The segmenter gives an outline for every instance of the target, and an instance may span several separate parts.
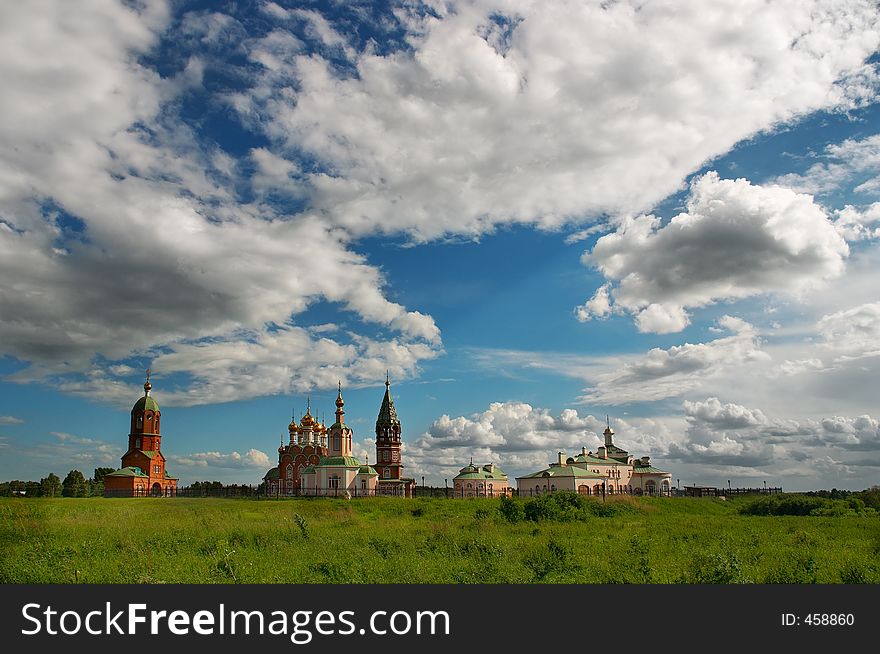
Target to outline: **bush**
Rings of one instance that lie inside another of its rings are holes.
[[[550,573],[565,571],[569,566],[569,561],[572,553],[570,549],[551,540],[545,546],[534,551],[525,557],[523,561],[524,565],[532,571],[536,581],[543,581]]]
[[[745,576],[738,558],[735,553],[715,553],[698,557],[694,562],[691,572],[691,577],[687,582],[701,584],[737,584],[751,582]]]
[[[877,583],[878,577],[876,568],[870,564],[858,563],[850,561],[845,564],[840,574],[841,582],[845,584],[870,584]]]
[[[830,507],[834,502],[823,498],[800,495],[779,495],[759,498],[740,508],[740,513],[747,515],[789,515],[802,516],[811,515],[814,511]]]
[[[524,519],[525,515],[522,503],[512,497],[502,496],[500,500],[499,511],[504,519],[511,523],[516,523]]]

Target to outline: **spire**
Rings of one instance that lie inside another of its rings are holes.
[[[606,422],[607,426],[603,433],[605,444],[606,450],[614,445],[613,444],[612,437],[614,433],[610,426],[610,419],[606,414]]]
[[[146,372],[146,380],[144,384],[145,397],[149,396],[152,387],[150,381],[151,369],[147,367]]]
[[[397,416],[390,390],[390,380],[386,371],[386,389],[381,406],[376,425],[378,427],[382,426],[399,425],[400,422]]]
[[[337,408],[335,413],[336,417],[336,424],[344,425],[344,401],[342,397],[341,390],[341,381],[338,381],[338,394],[335,403]]]

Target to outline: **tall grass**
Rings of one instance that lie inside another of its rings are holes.
[[[373,498],[357,500],[313,499],[270,500],[236,499],[46,499],[0,498],[0,583],[739,583],[880,583],[880,519],[876,515],[747,515],[739,511],[749,503],[744,498],[725,502],[706,498],[609,498],[607,503],[561,496],[555,500],[524,501]]]

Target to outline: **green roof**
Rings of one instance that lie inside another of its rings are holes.
[[[264,475],[263,480],[275,480],[280,479],[280,475],[278,467],[273,467]]]
[[[453,481],[459,479],[488,479],[507,480],[507,476],[505,472],[497,466],[493,466],[493,471],[487,470],[485,466],[479,466],[471,464],[460,470],[460,473],[454,477]]]
[[[647,466],[642,466],[636,465],[633,470],[633,474],[672,474],[668,472],[661,470],[649,465]]]
[[[306,474],[314,474],[315,472],[315,467],[314,465],[310,465],[301,470],[301,475]]]
[[[602,465],[627,465],[615,459],[604,459],[594,456],[581,454],[574,458],[575,463],[584,463]]]
[[[149,458],[151,459],[155,457],[158,453],[158,451],[151,451],[137,450],[140,452],[145,455]]]
[[[583,478],[604,479],[607,477],[592,472],[576,466],[567,465],[569,466],[553,466],[544,470],[517,478],[518,479],[524,479],[550,477],[551,478],[572,477]]]
[[[390,393],[390,382],[386,378],[386,389],[377,419],[376,426],[377,428],[381,426],[399,425],[400,422],[397,416],[392,397]]]
[[[136,412],[150,410],[156,412],[160,410],[157,402],[149,395],[146,395],[138,400],[133,407],[131,413],[133,414]]]
[[[371,466],[367,465],[362,465],[359,469],[359,474],[363,474],[374,475],[379,476],[375,469]]]
[[[107,474],[104,476],[133,477],[147,477],[139,467],[133,466],[128,466]]]
[[[320,459],[319,466],[331,466],[354,467],[360,467],[360,462],[355,457],[349,456],[328,456]]]

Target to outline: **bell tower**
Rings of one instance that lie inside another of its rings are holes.
[[[379,474],[380,479],[400,479],[403,466],[401,459],[401,425],[396,412],[390,390],[390,380],[386,372],[386,389],[377,419],[375,428],[376,438],[376,460],[375,467]]]
[[[131,411],[131,422],[128,447],[129,451],[137,450],[146,451],[160,451],[161,438],[160,427],[161,413],[158,404],[151,395],[150,370],[148,369],[146,375],[146,380],[144,384],[144,395],[136,402]]]
[[[352,456],[353,447],[352,440],[352,430],[344,421],[344,401],[341,394],[341,381],[338,384],[338,394],[335,402],[336,406],[336,422],[327,430],[329,434],[329,456]]]

